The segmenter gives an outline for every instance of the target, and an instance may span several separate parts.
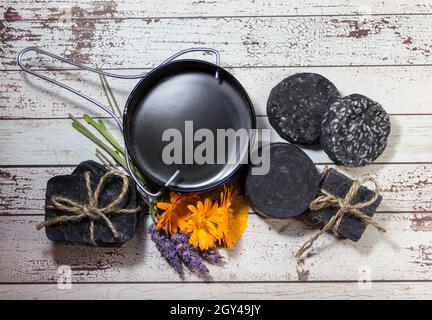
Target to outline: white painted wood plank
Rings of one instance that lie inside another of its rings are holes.
[[[360,178],[366,176],[373,176],[380,185],[383,200],[377,211],[382,212],[432,212],[432,201],[430,196],[432,192],[432,164],[391,164],[389,165],[373,165],[362,168],[348,168],[337,165],[336,169],[352,177]],[[31,168],[4,168],[0,169],[0,215],[27,214],[44,214],[43,209],[45,198],[45,191],[47,180],[55,175],[70,174],[73,167],[41,167]],[[317,169],[322,170],[323,166],[319,165]]]
[[[43,214],[43,207],[45,203],[45,193],[47,180],[56,175],[66,174],[70,174],[73,168],[51,167],[47,168],[0,168],[0,214]]]
[[[71,11],[73,19],[92,18],[157,17],[221,16],[235,16],[256,15],[260,16],[275,15],[310,15],[359,14],[375,14],[430,13],[432,9],[431,1],[425,0],[395,0],[391,1],[367,0],[359,4],[344,0],[307,0],[303,1],[297,0],[235,0],[201,1],[179,0],[171,1],[149,0],[144,1],[132,0],[99,1],[81,0],[76,1],[46,0],[36,2],[29,0],[8,0],[4,15],[6,20],[33,19],[61,19]]]
[[[17,68],[14,60],[18,51],[29,46],[40,46],[78,62],[103,65],[114,68],[124,67],[142,68],[155,66],[178,50],[190,47],[206,46],[216,48],[221,51],[223,66],[301,66],[430,64],[432,25],[432,15],[414,15],[410,16],[370,16],[366,19],[357,16],[319,17],[268,17],[244,18],[155,19],[75,20],[69,22],[25,21],[4,21],[2,35],[3,42],[0,58],[1,67],[9,70]]]
[[[192,300],[207,299],[236,299],[240,300],[247,299],[253,300],[266,299],[276,300],[295,299],[324,299],[328,300],[375,299],[383,300],[392,299],[431,299],[432,286],[431,282],[407,282],[401,283],[393,282],[385,283],[371,283],[370,287],[360,286],[356,283],[198,283],[175,283],[169,284],[165,283],[139,284],[74,284],[71,290],[59,290],[56,285],[46,284],[0,285],[0,299],[35,299],[40,300],[51,299],[55,300],[59,299],[95,299],[99,300],[120,299],[188,299]]]
[[[370,97],[382,104],[388,113],[407,114],[423,114],[432,113],[430,105],[432,98],[432,90],[428,89],[432,81],[432,66],[421,66],[397,67],[352,67],[324,68],[315,67],[293,68],[237,68],[228,70],[237,77],[251,97],[257,115],[265,115],[268,96],[272,87],[287,76],[301,72],[315,72],[321,74],[331,80],[339,89],[344,96],[353,93],[360,93]],[[15,71],[2,72],[0,80],[0,118],[64,118],[70,112],[78,116],[85,113],[101,116],[106,116],[104,112],[99,112],[96,107],[58,87],[38,78]],[[106,104],[106,99],[100,86],[98,76],[84,71],[60,71],[46,73],[60,81],[67,83],[77,89],[87,93]],[[137,81],[119,80],[109,80],[120,105],[123,106]],[[116,72],[132,72],[125,70],[116,70]]]
[[[0,166],[11,165],[43,165],[76,164],[82,161],[94,158],[95,146],[83,136],[72,128],[68,119],[35,120],[4,120],[0,122]],[[391,116],[392,130],[387,148],[383,154],[377,159],[376,163],[420,162],[430,162],[432,151],[432,116],[428,115],[420,116]],[[323,163],[330,163],[329,157],[320,149],[304,149],[314,162]],[[258,117],[258,128],[269,128],[267,117]],[[119,138],[120,133],[112,121],[108,121],[108,128]],[[273,129],[272,138],[273,142],[283,141]]]
[[[301,265],[295,264],[294,255],[299,247],[317,231],[308,227],[300,220],[279,220],[263,219],[256,215],[249,215],[248,227],[243,237],[233,251],[223,252],[226,262],[223,266],[209,266],[211,279],[204,279],[186,272],[183,278],[179,277],[161,256],[150,239],[145,226],[141,225],[135,236],[130,242],[119,248],[88,247],[53,243],[46,239],[44,232],[35,230],[35,225],[43,217],[15,216],[0,216],[0,251],[2,255],[0,262],[0,282],[56,282],[58,276],[57,269],[60,265],[69,265],[72,269],[74,282],[98,282],[199,281],[207,280],[236,282],[241,281],[357,281],[365,270],[370,276],[370,280],[432,280],[430,269],[432,261],[431,231],[432,213],[398,214],[382,214],[374,215],[377,222],[387,229],[387,233],[381,234],[372,228],[368,228],[359,242],[355,243],[348,240],[337,240],[331,233],[319,239],[311,252],[311,256]]]

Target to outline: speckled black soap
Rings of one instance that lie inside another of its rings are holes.
[[[46,205],[51,205],[51,198],[54,196],[62,196],[71,199],[80,203],[87,203],[88,198],[84,175],[85,172],[90,171],[91,184],[92,190],[94,191],[101,178],[108,170],[103,166],[93,161],[84,161],[76,168],[71,175],[66,175],[56,176],[48,180],[46,192]],[[121,237],[115,238],[110,230],[102,220],[95,221],[94,228],[94,235],[96,243],[103,246],[120,245],[130,240],[135,232],[138,221],[141,215],[139,214],[126,214],[118,215],[112,214],[109,218],[119,233]],[[45,228],[48,239],[58,242],[67,242],[85,244],[90,244],[89,229],[90,221],[84,218],[82,221],[74,223],[67,223],[48,226]],[[104,207],[113,201],[120,194],[122,187],[122,180],[115,177],[109,177],[101,193],[99,207]],[[119,204],[118,208],[136,208],[140,204],[133,181],[129,179],[129,186],[128,193],[124,200]],[[65,214],[64,212],[50,209],[45,209],[45,219]]]
[[[245,179],[245,193],[251,207],[257,212],[268,217],[281,219],[290,218],[302,214],[308,207],[311,201],[315,198],[318,191],[320,179],[317,169],[311,159],[300,149],[290,144],[284,143],[274,143],[265,148],[270,148],[270,168],[268,173],[263,175],[252,175],[252,167],[249,168]]]
[[[296,144],[302,144],[306,145],[319,144],[320,126],[324,112],[340,97],[338,90],[327,78],[315,73],[298,73],[284,79],[272,89],[267,102],[267,114],[270,123],[280,136],[290,142]]]
[[[337,163],[349,166],[364,166],[373,162],[383,153],[387,145],[387,141],[391,128],[389,116],[380,104],[362,95],[357,94],[353,94],[337,101],[329,108],[323,116],[321,127],[320,143],[323,149],[332,160]]]
[[[327,172],[322,181],[321,188],[334,195],[340,198],[344,198],[348,192],[353,182],[353,180],[336,170],[331,168]],[[357,242],[360,239],[366,228],[364,222],[352,215],[347,215],[342,220],[338,232],[341,237]],[[304,216],[305,220],[309,225],[313,225],[319,228],[325,225],[338,210],[338,207],[331,207],[316,211],[307,211]],[[372,198],[375,193],[366,187],[362,186],[352,201],[354,203],[365,202]],[[360,209],[360,211],[369,216],[372,217],[380,204],[382,200],[382,196],[380,196],[374,203],[367,207]]]

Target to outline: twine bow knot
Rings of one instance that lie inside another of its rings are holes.
[[[339,208],[335,215],[328,221],[320,231],[309,240],[305,242],[295,255],[296,260],[302,260],[304,253],[308,251],[319,237],[330,230],[337,236],[339,235],[338,231],[341,223],[345,216],[352,215],[359,219],[367,225],[371,225],[381,232],[385,232],[385,229],[381,227],[378,223],[369,216],[360,211],[360,209],[370,206],[380,197],[378,183],[371,177],[367,177],[360,180],[354,180],[345,198],[339,198],[323,189],[320,190],[321,195],[316,198],[309,206],[310,210],[315,211],[330,207],[335,207]],[[373,192],[373,196],[368,200],[364,202],[352,203],[354,198],[362,186],[365,182],[370,182],[374,185]]]
[[[84,175],[88,197],[88,202],[83,204],[61,196],[53,196],[51,199],[52,205],[46,206],[46,208],[65,212],[70,214],[53,217],[42,222],[36,225],[37,230],[56,224],[72,222],[79,222],[84,219],[90,220],[89,233],[90,243],[96,246],[94,235],[94,222],[102,219],[116,239],[120,236],[116,228],[109,218],[110,215],[117,214],[127,214],[139,212],[140,207],[127,209],[117,207],[124,199],[128,192],[129,181],[126,175],[122,172],[118,170],[111,170],[102,177],[99,182],[94,193],[91,188],[90,172],[85,172]],[[119,195],[110,203],[106,207],[99,208],[99,198],[108,177],[115,176],[122,178],[122,189]]]

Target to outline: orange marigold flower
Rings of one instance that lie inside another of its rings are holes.
[[[170,202],[158,202],[156,207],[164,211],[158,218],[157,226],[157,230],[164,229],[167,234],[174,234],[185,227],[185,225],[191,213],[189,209],[188,210],[188,205],[195,203],[199,200],[199,196],[195,194],[183,194],[172,192],[170,194]]]
[[[219,209],[217,201],[213,202],[207,197],[204,202],[200,201],[197,202],[196,206],[190,204],[188,207],[191,212],[190,218],[185,229],[181,230],[185,232],[191,233],[190,239],[189,241],[192,246],[199,247],[201,251],[210,249],[215,247],[218,241],[220,242],[223,231],[225,219],[222,211]]]
[[[223,229],[222,241],[226,248],[231,249],[234,245],[241,237],[245,230],[247,226],[247,221],[249,209],[248,205],[246,201],[242,195],[236,190],[234,190],[234,185],[224,186],[224,191],[220,194],[221,203],[220,210],[222,211],[225,218],[226,228]]]

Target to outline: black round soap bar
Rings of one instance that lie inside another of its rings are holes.
[[[324,115],[322,120],[320,142],[323,149],[334,162],[345,165],[352,166],[363,166],[371,163],[381,155],[387,146],[387,139],[390,133],[391,126],[389,116],[380,104],[364,96],[358,94],[354,94],[343,98],[334,103]]]
[[[308,207],[311,201],[315,198],[319,188],[320,177],[314,164],[310,158],[300,149],[290,144],[284,143],[274,143],[264,148],[270,148],[269,152],[270,158],[269,172],[264,175],[253,175],[253,167],[249,167],[245,181],[245,193],[251,207],[257,212],[266,216],[279,219],[290,218],[302,214]]]
[[[327,79],[319,74],[311,73],[298,73],[283,80],[272,89],[267,104],[267,114],[270,123],[281,137],[292,143],[309,145],[319,143],[320,127],[323,114],[340,96],[336,87]]]

